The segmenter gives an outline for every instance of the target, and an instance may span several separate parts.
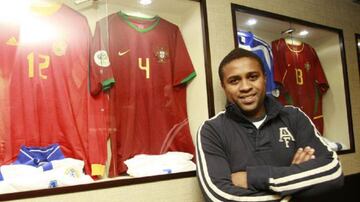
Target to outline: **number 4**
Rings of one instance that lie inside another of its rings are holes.
[[[146,79],[149,79],[150,77],[150,65],[149,58],[146,58],[146,64],[144,67],[142,63],[142,58],[138,58],[138,66],[141,70],[145,70],[146,72]]]

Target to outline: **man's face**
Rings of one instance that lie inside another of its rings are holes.
[[[264,101],[266,90],[266,78],[263,72],[260,64],[254,58],[247,57],[234,60],[223,67],[223,79],[222,86],[229,102],[236,103],[246,116],[251,119],[258,118],[262,117],[265,113]]]

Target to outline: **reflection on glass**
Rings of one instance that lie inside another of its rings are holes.
[[[0,22],[0,109],[2,113],[0,117],[0,194],[5,193],[87,183],[117,176],[121,178],[139,177],[182,172],[195,170],[193,141],[197,128],[201,121],[208,117],[207,108],[200,3],[186,0],[162,0],[141,2],[132,0],[96,1],[48,1],[44,0],[22,1],[18,0],[16,6],[10,3],[1,7]],[[20,10],[23,15],[12,15]],[[16,12],[10,12],[11,8],[17,8]]]
[[[235,12],[235,23],[234,31],[236,46],[251,50],[260,56],[267,67],[267,93],[277,97],[284,104],[289,104],[294,105],[302,109],[309,117],[323,136],[324,140],[328,142],[332,149],[340,152],[353,151],[353,141],[352,137],[353,133],[351,123],[351,114],[348,107],[349,103],[347,81],[345,78],[338,75],[346,75],[346,68],[344,65],[343,51],[341,45],[342,31],[336,29],[297,20],[264,12],[233,5],[233,12]],[[251,25],[247,24],[249,19],[254,19],[258,23]]]

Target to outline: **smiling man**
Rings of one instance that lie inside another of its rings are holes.
[[[222,68],[220,72],[221,78],[221,83],[227,97],[228,101],[237,104],[247,118],[254,119],[262,118],[265,114],[265,108],[264,104],[266,80],[266,77],[263,71],[261,61],[256,57],[252,57],[247,57],[239,58],[228,62],[228,64],[222,64]],[[250,54],[244,51],[244,54]],[[226,63],[227,61],[222,62]]]
[[[219,68],[219,75],[221,83],[227,98],[227,105],[225,111],[219,113],[214,117],[206,121],[199,127],[197,138],[197,175],[206,200],[213,201],[285,201],[312,197],[343,186],[343,176],[341,167],[336,154],[321,139],[320,135],[309,118],[298,108],[291,106],[283,106],[273,98],[266,94],[266,77],[262,62],[254,53],[238,48],[230,52],[221,62]]]

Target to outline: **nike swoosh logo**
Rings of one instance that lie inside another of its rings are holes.
[[[119,50],[118,54],[119,56],[123,56],[124,55],[130,51],[130,49],[127,50],[123,52],[120,52]]]

